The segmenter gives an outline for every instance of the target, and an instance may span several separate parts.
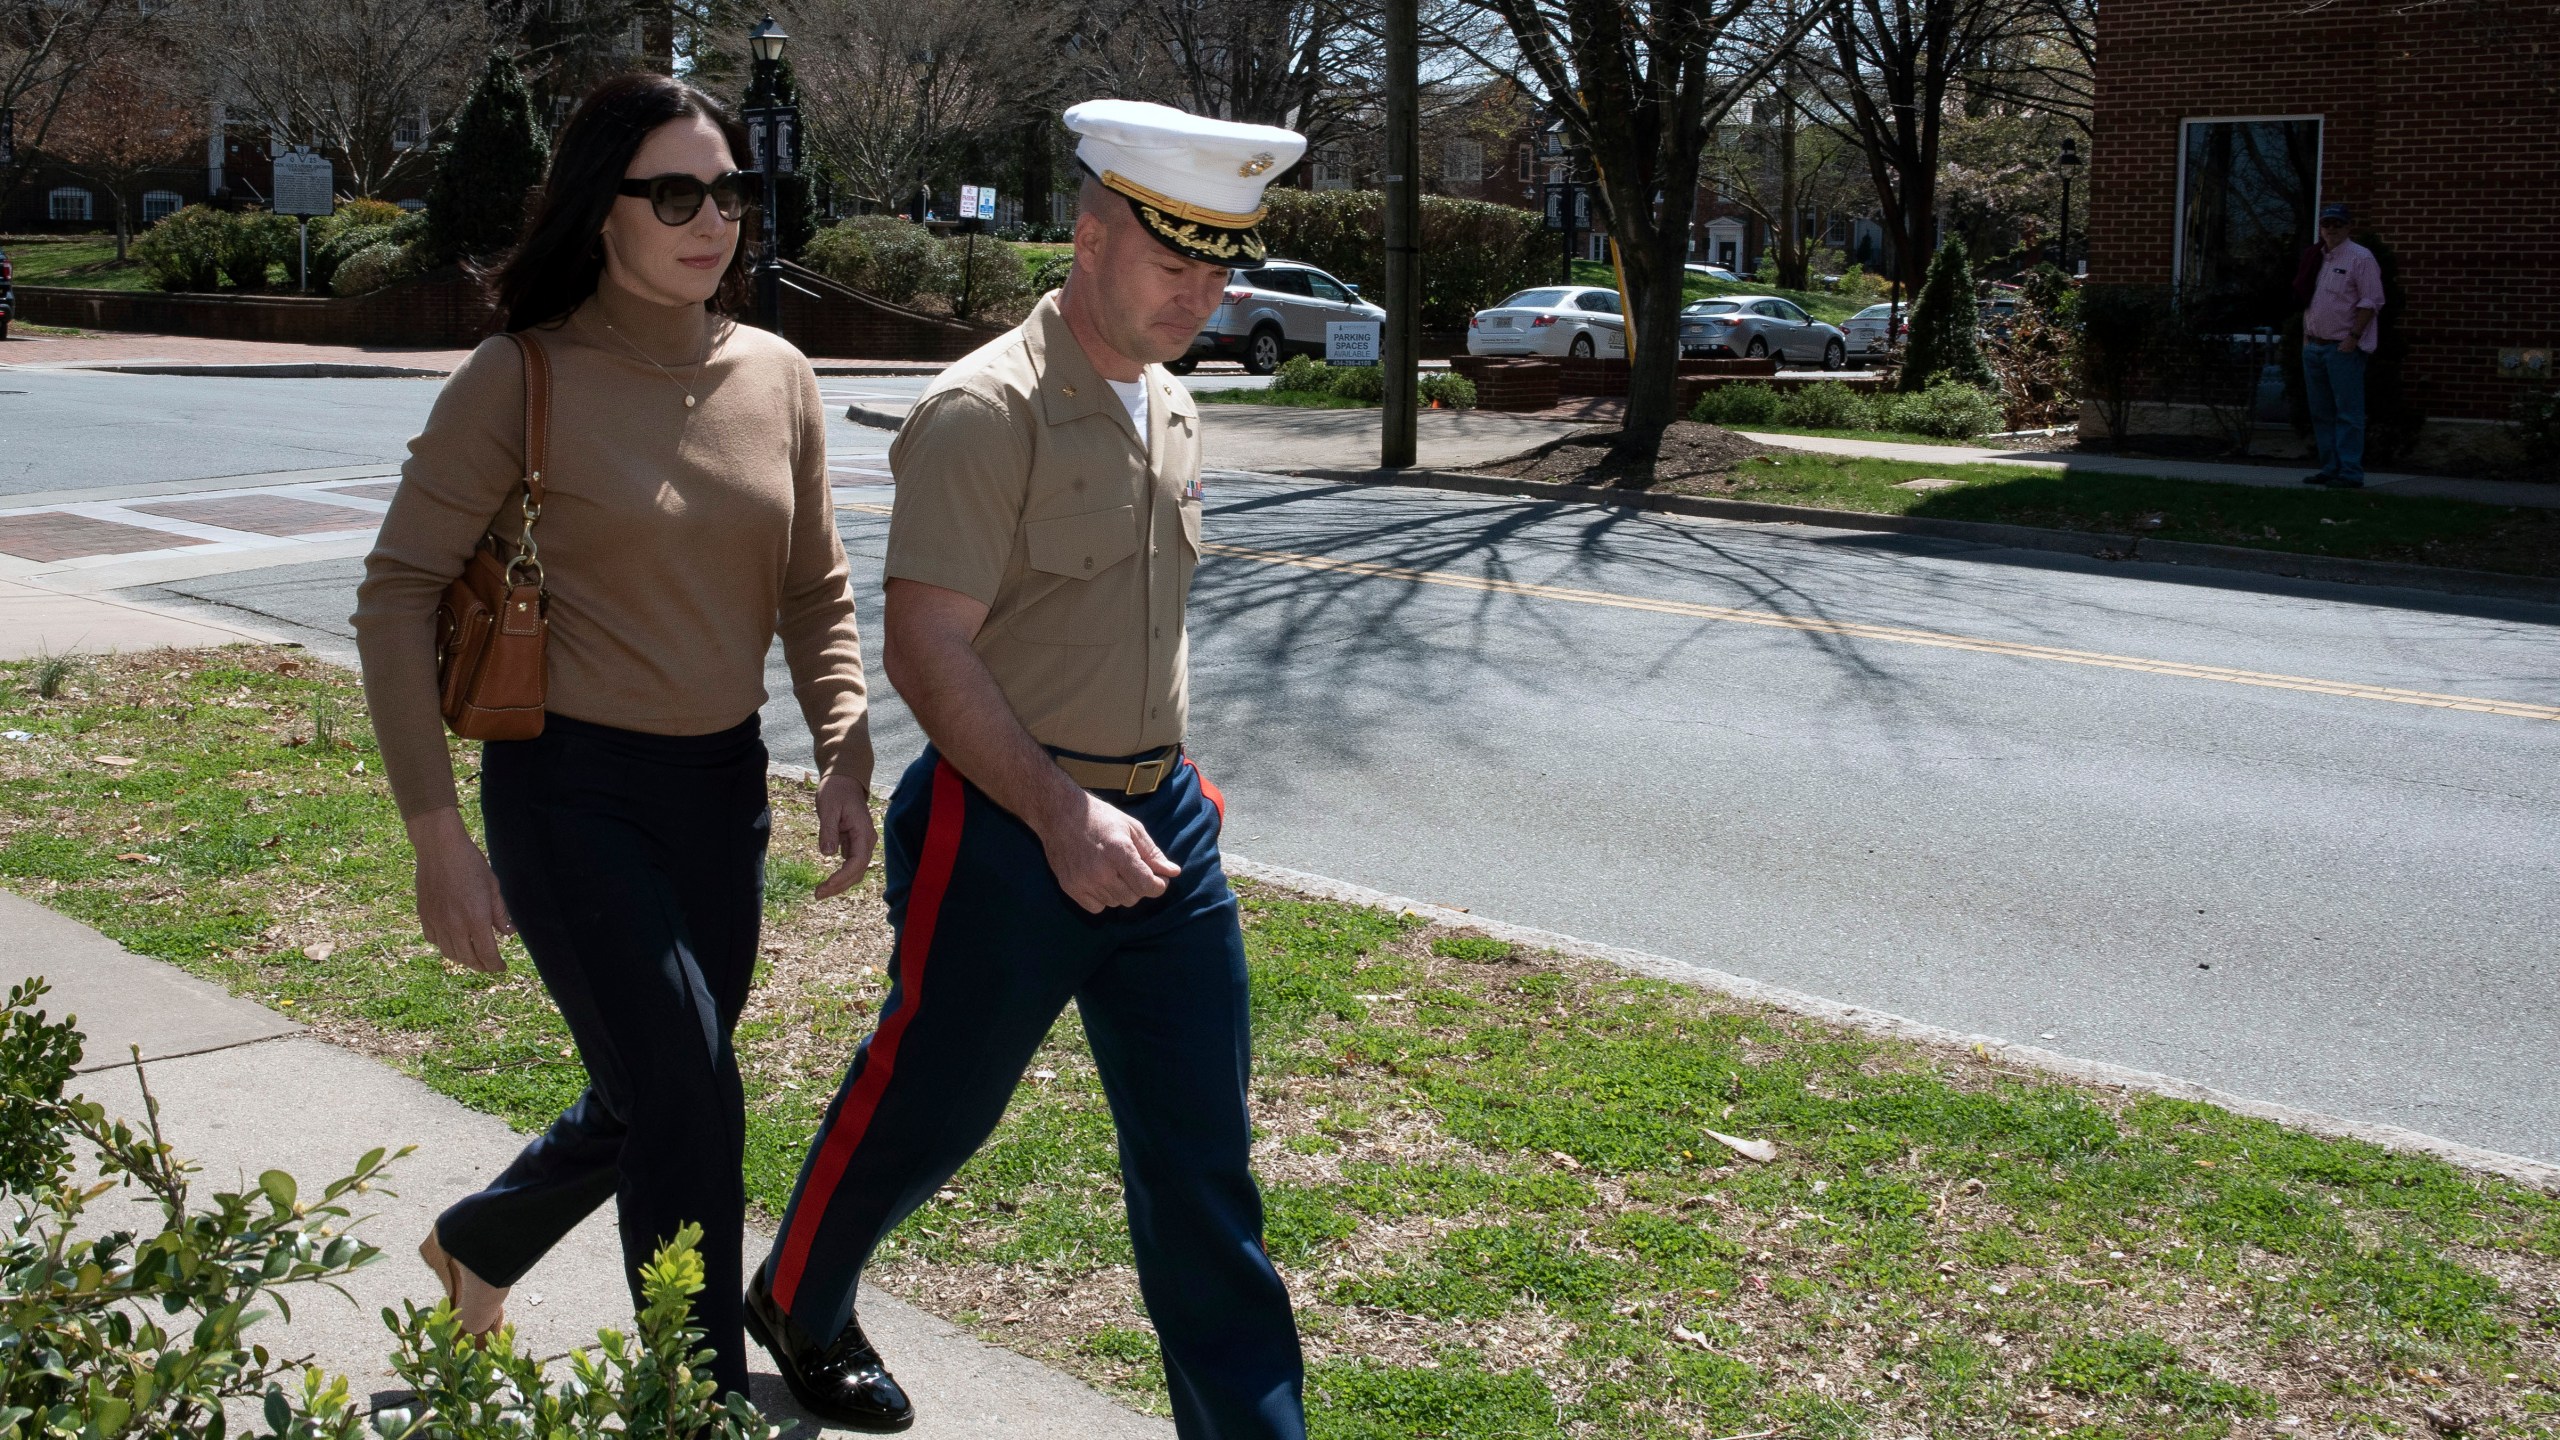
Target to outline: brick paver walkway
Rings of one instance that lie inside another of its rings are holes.
[[[0,517],[0,553],[25,560],[47,562],[110,554],[121,554],[211,543],[205,539],[128,525],[67,512],[55,511]]]
[[[213,498],[175,500],[128,506],[134,511],[194,523],[273,536],[290,536],[349,529],[374,529],[380,522],[375,512],[286,496],[239,495]]]

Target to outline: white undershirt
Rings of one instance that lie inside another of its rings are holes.
[[[1143,376],[1137,380],[1125,382],[1114,380],[1105,380],[1118,396],[1131,418],[1142,444],[1150,443],[1149,430],[1149,400],[1146,380]]]

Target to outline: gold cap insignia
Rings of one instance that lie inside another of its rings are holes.
[[[1276,163],[1275,156],[1267,151],[1256,155],[1238,166],[1239,176],[1249,178],[1257,176],[1271,168]]]

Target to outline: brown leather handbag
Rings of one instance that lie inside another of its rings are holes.
[[[552,387],[548,354],[534,335],[511,333],[524,358],[525,434],[521,527],[511,555],[496,534],[485,534],[459,576],[447,587],[437,609],[435,639],[442,716],[456,736],[474,741],[531,739],[543,732],[547,674],[547,598],[534,533],[543,505]]]

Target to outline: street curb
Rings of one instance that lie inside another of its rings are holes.
[[[1558,483],[1453,471],[1301,469],[1276,473],[1347,483],[1439,489],[1516,498],[1552,500],[1703,517],[1913,535],[2084,556],[2113,561],[2142,561],[2329,582],[2387,586],[2560,605],[2560,581],[2446,567],[2308,555],[2215,544],[2158,540],[2105,532],[2087,532],[1643,492],[1609,492]]]
[[[901,429],[905,417],[903,413],[889,411],[855,403],[847,406],[844,417],[850,421],[870,427],[893,431]]]
[[[2193,1101],[2309,1132],[2370,1143],[2391,1151],[2431,1156],[2463,1169],[2492,1174],[2544,1191],[2560,1195],[2560,1165],[2500,1152],[2385,1123],[2363,1121],[2237,1095],[2168,1075],[2073,1056],[1984,1034],[1970,1033],[1879,1010],[1853,1006],[1690,962],[1507,922],[1229,853],[1221,859],[1228,873],[1318,898],[1405,913],[1518,944],[1601,961],[1643,975],[1698,987],[1879,1037],[1963,1049],[2064,1079]],[[775,762],[767,767],[772,777],[813,785],[819,777],[811,767]],[[885,802],[893,787],[875,784],[872,793]]]
[[[445,378],[449,372],[443,369],[349,362],[292,362],[225,364],[211,363],[99,362],[65,364],[60,369],[104,373],[171,376],[292,379],[323,378]]]
[[[2322,1135],[2367,1142],[2397,1152],[2429,1155],[2461,1168],[2493,1174],[2547,1192],[2560,1193],[2560,1165],[2448,1140],[2394,1125],[2357,1120],[2239,1096],[2171,1076],[2072,1056],[1987,1035],[1969,1033],[1884,1011],[1848,1005],[1689,962],[1510,923],[1229,854],[1222,858],[1229,873],[1324,899],[1391,910],[1527,946],[1598,960],[1652,977],[1695,986],[1875,1036],[1962,1049],[2065,1079],[2188,1100]]]
[[[830,364],[822,360],[810,362],[815,373],[824,378],[903,378],[939,376],[948,365],[922,363],[902,365],[868,366],[849,364]]]

